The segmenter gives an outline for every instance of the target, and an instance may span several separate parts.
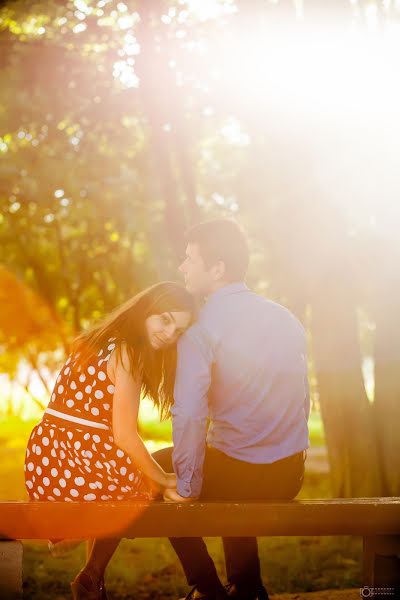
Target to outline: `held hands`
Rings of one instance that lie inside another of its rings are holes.
[[[189,497],[183,497],[176,491],[177,482],[176,473],[165,473],[166,483],[164,487],[163,493],[163,497],[164,501],[173,502],[191,502],[197,500],[197,498]]]
[[[197,501],[198,497],[184,497],[179,494],[176,489],[177,481],[176,474],[164,472],[161,478],[157,481],[149,479],[147,481],[151,493],[154,498],[162,494],[164,501],[171,502],[184,503]]]
[[[164,490],[168,488],[172,489],[176,489],[176,477],[175,473],[167,473],[162,471],[157,479],[158,480],[147,477],[145,479],[145,486],[149,494],[154,498],[158,497],[163,495]]]

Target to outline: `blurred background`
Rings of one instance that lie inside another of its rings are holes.
[[[183,232],[191,223],[219,216],[234,216],[249,232],[252,258],[247,284],[256,291],[290,308],[305,325],[309,339],[309,363],[312,404],[308,474],[302,497],[400,496],[400,301],[400,187],[399,174],[400,140],[398,59],[400,47],[400,1],[355,0],[155,0],[118,2],[113,0],[27,1],[0,1],[0,412],[2,467],[0,498],[24,498],[22,463],[27,436],[47,404],[55,378],[75,335],[140,289],[161,279],[179,279],[177,267],[184,254]],[[144,400],[141,415],[142,432],[151,449],[170,442],[170,423],[160,424],[151,406]],[[357,548],[350,549],[350,583],[358,578]],[[343,567],[339,579],[329,579],[330,585],[344,585]],[[318,585],[313,577],[303,587]]]

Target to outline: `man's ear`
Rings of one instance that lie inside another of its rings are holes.
[[[220,260],[219,260],[211,267],[210,272],[210,274],[213,281],[219,281],[225,278],[226,271],[226,267],[224,261]]]

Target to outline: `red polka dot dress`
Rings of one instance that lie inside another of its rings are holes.
[[[134,466],[130,457],[115,445],[112,432],[112,408],[114,387],[107,374],[107,363],[115,346],[116,338],[110,338],[105,346],[84,367],[79,364],[79,353],[70,356],[60,372],[49,404],[41,420],[35,427],[30,436],[26,451],[24,470],[26,487],[30,498],[34,500],[53,501],[94,501],[125,500],[146,495],[141,488],[141,473]]]

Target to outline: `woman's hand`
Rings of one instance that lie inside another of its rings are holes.
[[[177,482],[175,473],[168,473],[163,471],[161,476],[157,478],[157,480],[144,476],[143,479],[143,483],[146,489],[153,497],[162,496],[165,490],[168,489],[175,491]]]
[[[177,482],[176,474],[174,473],[166,473],[166,485],[163,487],[170,489],[168,488],[174,489],[176,488]]]

